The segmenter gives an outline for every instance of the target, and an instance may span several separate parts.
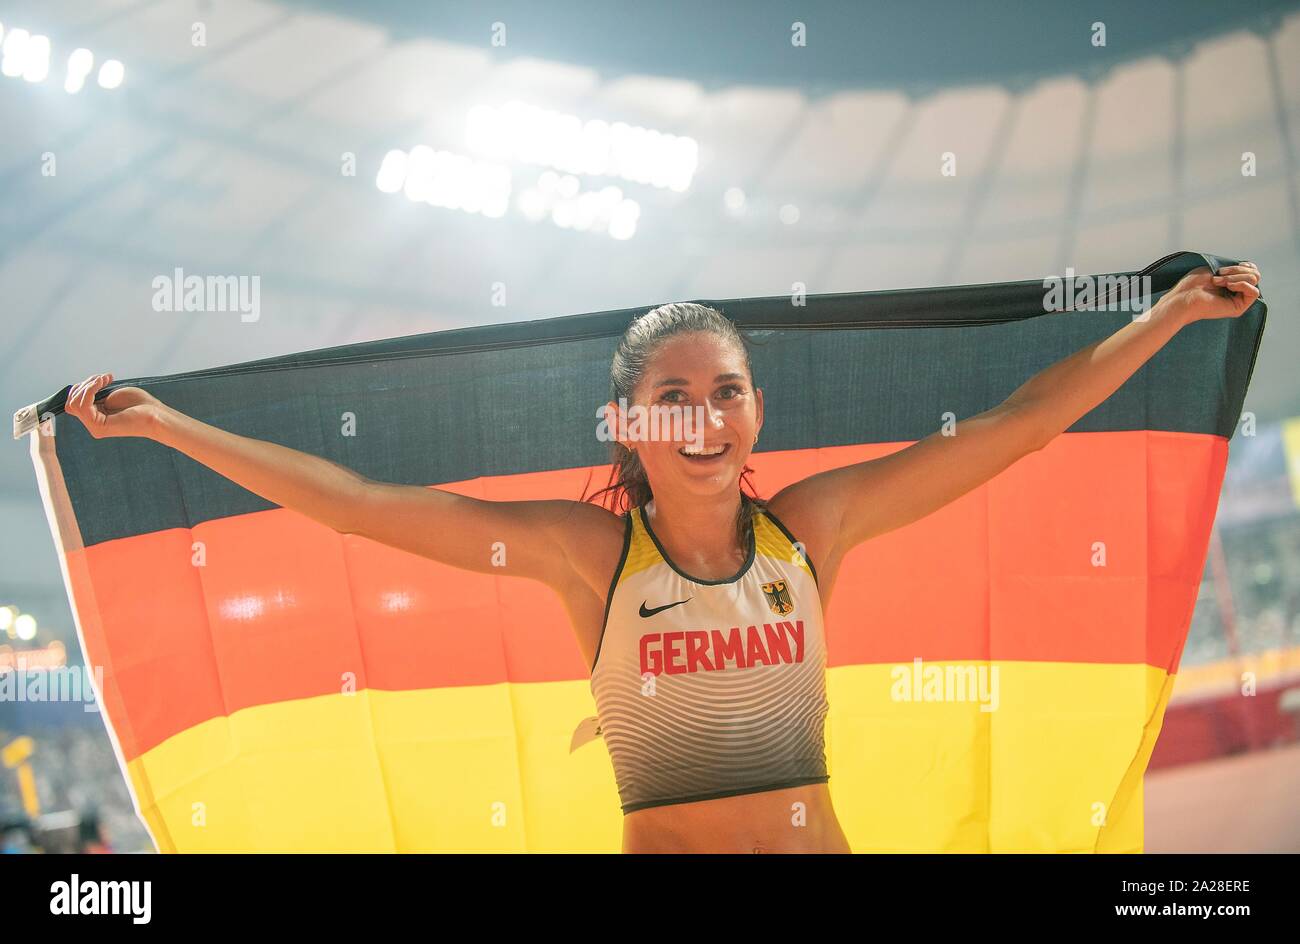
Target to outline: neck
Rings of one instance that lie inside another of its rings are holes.
[[[710,579],[730,577],[745,560],[748,548],[738,540],[736,525],[743,497],[738,489],[704,500],[693,496],[685,500],[669,495],[656,495],[643,509],[655,534],[678,566],[696,575]]]

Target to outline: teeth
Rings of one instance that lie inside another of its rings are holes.
[[[691,446],[684,446],[679,450],[683,455],[692,456],[709,456],[721,454],[726,448],[725,444],[706,449],[702,449]]]

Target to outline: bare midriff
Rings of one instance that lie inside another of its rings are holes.
[[[832,806],[827,784],[816,784],[716,799],[651,807],[624,816],[623,853],[851,853]]]

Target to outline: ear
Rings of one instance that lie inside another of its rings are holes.
[[[756,402],[757,402],[756,411],[756,434],[760,433],[764,420],[763,390],[755,388]]]
[[[615,441],[634,452],[632,441],[621,435],[628,430],[629,419],[618,402],[610,400],[602,407],[603,417],[602,421],[608,433],[609,441]]]

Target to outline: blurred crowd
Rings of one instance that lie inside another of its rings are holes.
[[[1300,647],[1300,529],[1295,515],[1266,519],[1222,532],[1223,559],[1230,589],[1223,599],[1211,565],[1207,565],[1181,662],[1184,667],[1225,660],[1236,655]]]
[[[0,728],[0,747],[22,734],[32,738],[36,746],[28,762],[35,782],[39,811],[34,817],[25,809],[15,770],[0,770],[0,853],[75,852],[154,852],[152,843],[135,814],[130,795],[103,726],[65,726],[43,730],[10,731]]]

